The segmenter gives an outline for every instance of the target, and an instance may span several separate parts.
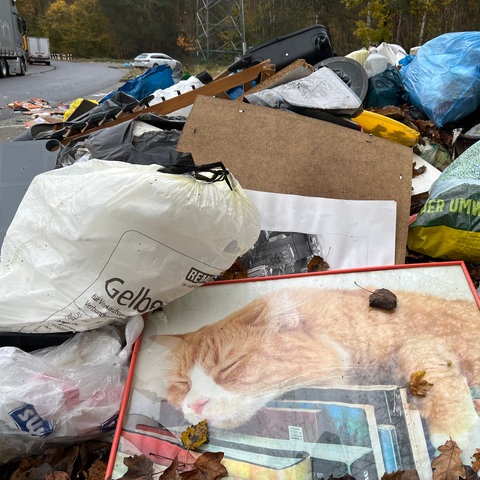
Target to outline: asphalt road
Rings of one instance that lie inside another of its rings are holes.
[[[108,93],[124,83],[123,79],[127,72],[120,64],[101,62],[82,62],[52,61],[50,66],[42,65],[29,65],[25,76],[16,76],[0,79],[0,142],[11,141],[20,135],[26,128],[24,122],[30,120],[30,116],[7,107],[11,103],[17,101],[26,101],[32,98],[39,98],[46,101],[50,106],[55,107],[61,102],[69,103],[77,98],[86,98],[99,100]]]

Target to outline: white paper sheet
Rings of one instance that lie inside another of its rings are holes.
[[[348,200],[280,194],[247,190],[247,195],[256,203],[261,215],[261,229],[267,232],[268,240],[272,242],[279,237],[278,232],[294,232],[309,234],[307,244],[312,250],[313,255],[317,255],[327,262],[330,270],[386,265],[394,265],[395,259],[396,202],[392,200]],[[265,272],[257,276],[269,274],[278,274],[278,272]],[[296,271],[283,273],[301,273]]]

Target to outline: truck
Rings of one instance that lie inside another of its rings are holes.
[[[45,37],[39,37],[27,36],[27,60],[29,64],[38,63],[43,63],[46,65],[50,65],[50,55],[49,38]]]
[[[27,23],[18,13],[16,5],[16,0],[0,0],[0,78],[12,75],[25,75],[27,68],[27,58],[26,43]]]

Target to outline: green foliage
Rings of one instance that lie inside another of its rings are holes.
[[[251,47],[285,34],[319,23],[327,27],[333,45],[338,55],[344,55],[372,42],[377,43],[382,41],[400,44],[407,50],[441,34],[451,31],[480,30],[480,2],[475,0],[358,0],[251,0],[243,0],[246,47]],[[17,0],[17,7],[28,23],[30,36],[49,36],[52,52],[69,53],[81,58],[106,57],[129,60],[140,52],[159,51],[169,54],[185,63],[195,62],[197,4],[203,3],[192,0]],[[227,49],[232,37],[241,49],[240,32],[232,34],[233,25],[224,22],[215,38],[211,38],[211,47]],[[240,1],[225,0],[224,2],[209,2],[218,6],[219,10],[211,12],[219,23],[225,17],[229,7],[234,10],[239,8]],[[235,54],[231,51],[229,59],[221,59],[228,64],[233,62]]]

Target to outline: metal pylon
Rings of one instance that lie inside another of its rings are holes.
[[[245,31],[243,0],[196,0],[196,38],[197,56],[201,56],[204,61],[230,61],[244,54],[246,50]]]

